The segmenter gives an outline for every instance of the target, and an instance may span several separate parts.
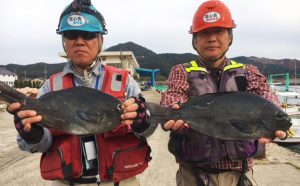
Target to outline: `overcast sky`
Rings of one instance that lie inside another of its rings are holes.
[[[105,17],[107,24],[108,34],[104,39],[104,48],[130,41],[145,47],[157,53],[195,53],[191,45],[191,36],[188,31],[192,22],[193,16],[197,8],[203,1],[198,0],[91,0],[96,7]],[[232,15],[238,27],[234,31],[234,42],[228,53],[227,57],[248,56],[253,56],[277,59],[289,58],[292,59],[300,59],[300,1],[296,0],[223,0],[231,10]],[[65,60],[59,57],[57,53],[62,52],[61,37],[55,33],[57,26],[59,17],[65,6],[71,2],[70,0],[6,0],[1,2],[0,11],[1,24],[0,28],[0,58],[1,64],[32,64],[37,62],[56,63],[62,62]]]

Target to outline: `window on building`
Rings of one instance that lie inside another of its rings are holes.
[[[106,65],[112,66],[118,68],[122,68],[121,63],[109,63]]]

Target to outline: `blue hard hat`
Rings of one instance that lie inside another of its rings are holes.
[[[90,0],[74,0],[70,5],[65,8],[60,17],[60,19],[59,24],[57,29],[57,33],[60,34],[65,31],[74,30],[86,31],[91,32],[95,32],[103,34],[107,34],[107,31],[105,27],[106,26],[104,18],[101,14],[101,13],[97,11],[95,7],[91,4]]]

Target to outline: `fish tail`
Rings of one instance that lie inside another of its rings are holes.
[[[27,98],[25,97],[27,96],[18,91],[6,84],[2,82],[0,82],[0,100],[4,101],[10,104],[10,103],[19,102],[23,99]]]
[[[171,114],[172,110],[168,108],[162,106],[158,104],[154,103],[147,102],[146,104],[148,109],[149,109],[150,113],[150,115],[149,122],[155,124],[162,124],[169,120],[171,118]]]

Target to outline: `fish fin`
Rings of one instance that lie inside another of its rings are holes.
[[[231,125],[233,126],[240,131],[244,133],[250,134],[254,132],[254,128],[252,127],[243,120],[238,120],[234,119],[236,120],[229,120]]]
[[[93,123],[100,123],[98,122],[102,119],[102,115],[97,113],[86,112],[82,111],[76,111],[78,117],[82,120],[86,122]]]
[[[25,95],[18,91],[6,84],[2,82],[0,82],[0,100],[2,100],[10,104],[11,103],[16,102],[20,102],[21,100],[26,98],[26,95]]]
[[[149,122],[153,124],[160,124],[164,123],[170,119],[172,118],[171,109],[164,107],[161,105],[154,103],[147,102],[146,105],[149,111],[150,111],[150,115]]]

